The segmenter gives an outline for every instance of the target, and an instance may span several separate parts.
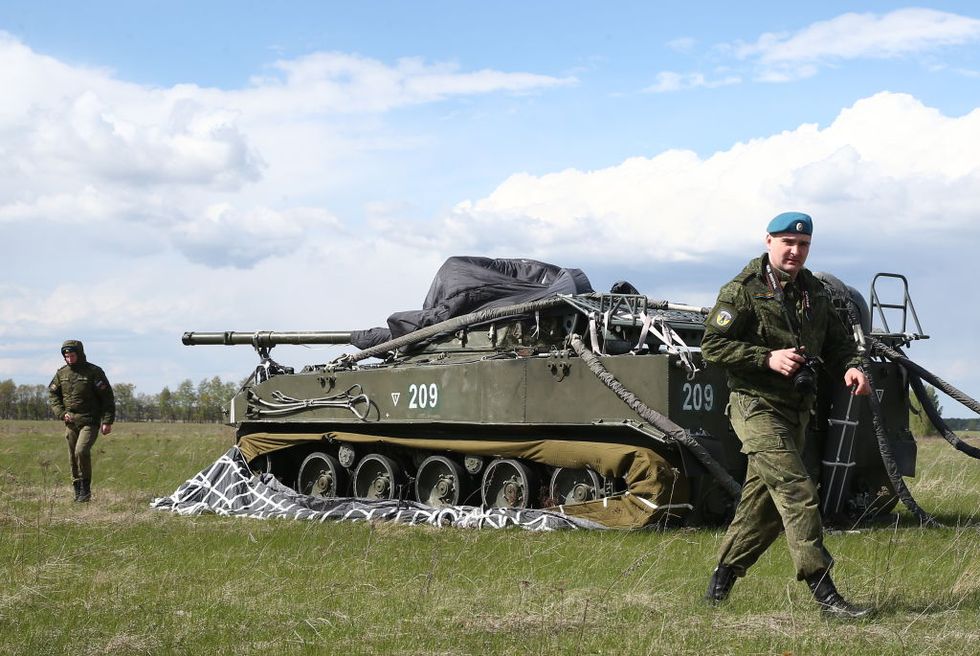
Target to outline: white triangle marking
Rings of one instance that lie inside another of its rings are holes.
[[[391,395],[392,400],[394,405],[397,406],[400,398],[400,392],[392,392]]]
[[[884,389],[883,388],[879,389],[874,390],[876,391],[877,396],[880,403],[883,397],[884,391]]]

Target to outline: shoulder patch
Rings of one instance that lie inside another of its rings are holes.
[[[708,320],[709,326],[716,331],[722,333],[727,333],[737,317],[737,310],[735,306],[731,304],[723,302],[719,302],[714,309]]]

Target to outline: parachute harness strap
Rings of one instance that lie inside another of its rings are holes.
[[[646,340],[651,328],[653,317],[649,315],[646,311],[643,311],[640,316],[642,323],[641,332],[637,344],[632,350],[634,353],[638,353],[646,348]]]
[[[600,351],[597,332],[598,318],[598,312],[591,312],[589,315],[589,334],[592,350],[595,353],[601,352]]]
[[[603,324],[603,333],[602,355],[606,355],[606,335],[610,334],[609,331],[610,318],[612,313],[612,309],[608,309],[602,314]]]
[[[649,331],[664,343],[668,353],[677,356],[687,372],[688,381],[692,379],[699,369],[693,362],[690,348],[679,335],[668,323],[663,315],[658,314],[653,319]]]

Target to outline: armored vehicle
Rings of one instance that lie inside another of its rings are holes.
[[[441,266],[421,310],[392,314],[386,328],[341,332],[187,332],[184,345],[252,345],[261,361],[228,406],[227,420],[237,428],[237,444],[255,472],[269,472],[301,493],[317,496],[416,500],[431,506],[482,505],[487,507],[548,508],[610,527],[637,528],[665,523],[720,523],[730,516],[746,466],[726,416],[727,388],[724,371],[704,364],[698,348],[709,309],[653,299],[621,281],[608,293],[595,293],[583,272],[534,261],[454,257]],[[902,475],[914,475],[915,445],[908,430],[908,381],[896,363],[868,360],[881,422],[872,422],[872,407],[823,373],[819,378],[819,402],[807,457],[812,476],[819,481],[825,515],[856,518],[886,511],[895,506],[894,468]],[[860,294],[829,275],[821,278],[859,341],[872,336],[897,348],[925,335],[905,329],[910,302],[877,305],[902,311],[902,331],[872,330],[870,309]],[[348,344],[361,350],[297,370],[275,363],[269,351],[278,344]],[[894,467],[890,479],[879,450],[882,429]]]

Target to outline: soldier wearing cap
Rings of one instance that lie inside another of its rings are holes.
[[[75,497],[76,502],[88,502],[91,497],[91,450],[99,434],[108,435],[111,431],[115,416],[114,392],[102,368],[87,362],[82,341],[68,340],[62,344],[61,352],[66,364],[57,371],[49,386],[49,404],[56,416],[64,422],[69,451]]]
[[[835,376],[843,374],[843,382],[857,395],[871,392],[854,340],[833,307],[820,282],[804,266],[809,252],[813,228],[811,216],[798,212],[785,212],[771,219],[765,239],[767,252],[750,262],[739,275],[721,288],[714,308],[708,318],[701,348],[705,360],[726,369],[730,391],[730,420],[747,457],[747,473],[739,504],[724,538],[705,598],[714,604],[727,598],[734,584],[784,530],[798,580],[805,580],[824,613],[850,619],[861,618],[871,610],[854,606],[841,597],[828,574],[834,562],[824,545],[818,493],[802,459],[804,439],[816,396],[814,386],[801,383],[800,369],[824,366]]]

